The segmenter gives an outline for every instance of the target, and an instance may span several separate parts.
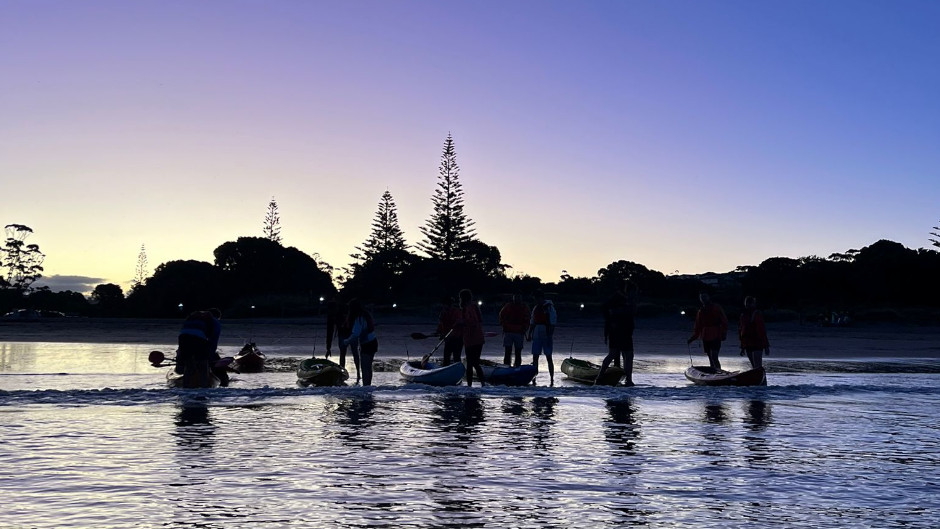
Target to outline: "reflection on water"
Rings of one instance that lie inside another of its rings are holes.
[[[632,399],[621,400],[617,399],[610,399],[606,401],[606,406],[610,419],[605,425],[605,438],[619,455],[635,455],[635,446],[639,431],[634,418],[636,409]]]
[[[695,388],[659,392],[642,388],[587,391],[548,388],[480,391],[475,388],[291,390],[172,392],[163,389],[123,394],[112,392],[51,393],[45,397],[8,392],[0,407],[6,428],[0,429],[0,494],[16,499],[16,511],[2,519],[12,527],[198,527],[572,527],[720,527],[728,529],[780,526],[803,528],[880,527],[929,527],[940,515],[935,478],[940,469],[940,447],[934,411],[940,404],[940,381],[920,379],[914,400],[910,382],[899,381],[888,389],[873,390],[875,379],[847,387],[701,391]]]

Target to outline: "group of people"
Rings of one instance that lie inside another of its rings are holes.
[[[721,371],[719,356],[721,344],[727,338],[728,320],[721,306],[714,302],[707,293],[702,293],[699,297],[702,306],[697,312],[692,336],[686,341],[690,344],[697,339],[701,338],[703,349],[709,360],[710,367]],[[755,297],[747,296],[744,301],[744,307],[740,316],[738,330],[741,356],[747,356],[753,369],[763,367],[763,356],[771,354],[763,316],[757,309],[757,301]]]
[[[522,351],[525,340],[532,341],[533,364],[538,365],[539,355],[545,354],[551,379],[553,384],[554,368],[552,360],[553,344],[552,340],[557,318],[552,301],[545,299],[541,292],[535,292],[536,303],[532,311],[515,295],[499,311],[499,320],[503,330],[504,364],[518,367],[522,362]],[[467,385],[472,387],[474,372],[483,385],[483,373],[480,361],[485,338],[482,323],[482,314],[478,303],[474,303],[472,293],[468,288],[460,291],[458,299],[446,298],[439,318],[436,333],[443,338],[443,365],[449,365],[454,362],[461,362],[461,350],[465,353],[467,361]]]
[[[540,356],[544,354],[548,369],[550,385],[554,385],[553,338],[557,322],[557,315],[553,302],[545,298],[543,291],[535,291],[532,310],[514,294],[499,312],[499,322],[503,331],[504,364],[519,367],[522,362],[522,352],[525,341],[531,341],[532,364],[538,367]],[[357,372],[356,382],[366,386],[372,383],[374,358],[378,350],[374,319],[357,298],[344,305],[330,300],[327,309],[326,357],[330,358],[335,337],[339,347],[339,364],[345,368],[347,351],[351,353]],[[463,352],[467,360],[467,385],[472,386],[476,374],[482,386],[484,377],[480,362],[485,338],[482,314],[469,289],[460,290],[457,300],[446,298],[436,330],[443,343],[443,366],[460,361]],[[185,319],[180,333],[175,368],[178,373],[197,378],[196,382],[207,381],[211,373],[218,377],[223,387],[229,382],[226,370],[217,366],[220,357],[217,350],[221,329],[221,312],[217,309],[193,312]],[[634,355],[633,336],[637,311],[638,288],[625,280],[602,306],[604,321],[604,339],[608,352],[602,362],[597,380],[601,379],[612,364],[624,368],[626,385],[633,385],[632,376]],[[703,292],[699,297],[701,303],[688,344],[700,338],[712,369],[721,370],[719,353],[728,331],[728,320],[722,307]],[[757,307],[755,297],[747,296],[739,322],[740,355],[748,357],[752,368],[762,367],[763,356],[771,354],[763,318]]]

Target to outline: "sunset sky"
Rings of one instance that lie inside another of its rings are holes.
[[[453,134],[467,213],[483,242],[498,247],[511,272],[556,281],[562,271],[588,277],[615,260],[631,260],[664,273],[722,272],[777,256],[829,255],[889,238],[912,248],[929,247],[929,233],[940,219],[940,1],[504,1],[110,1],[0,0],[0,224],[26,224],[46,257],[45,285],[84,292],[106,281],[128,287],[143,243],[151,269],[177,258],[211,261],[214,248],[240,236],[261,236],[266,206],[273,196],[279,205],[283,242],[341,268],[368,235],[381,195],[388,188],[395,200],[407,243],[415,244],[430,213],[444,139]]]

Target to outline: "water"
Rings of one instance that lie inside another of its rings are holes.
[[[297,388],[292,367],[299,359],[288,351],[267,350],[273,372],[237,375],[230,389],[166,390],[162,373],[147,364],[150,344],[0,343],[0,493],[5,499],[0,527],[520,527],[861,527],[935,527],[940,514],[940,372],[936,360],[880,358],[829,360],[770,358],[768,388],[707,388],[690,386],[681,374],[689,359],[647,355],[638,359],[635,388],[592,388],[569,383],[557,372],[556,387],[433,388],[403,384],[394,368],[401,358],[385,357],[374,387]]]

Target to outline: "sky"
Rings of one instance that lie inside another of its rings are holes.
[[[615,260],[629,260],[668,274],[724,272],[773,257],[827,256],[889,238],[911,248],[928,247],[940,214],[940,2],[903,0],[742,1],[437,1],[189,0],[0,0],[0,224],[26,224],[46,257],[43,283],[55,290],[87,291],[100,283],[131,284],[143,244],[150,272],[162,262],[190,259],[212,262],[215,247],[243,236],[261,236],[268,202],[278,202],[282,241],[341,269],[369,235],[382,193],[391,191],[407,243],[415,245],[430,216],[445,137],[453,135],[466,207],[480,240],[499,249],[510,273],[557,281],[563,270],[576,277],[591,277]]]

